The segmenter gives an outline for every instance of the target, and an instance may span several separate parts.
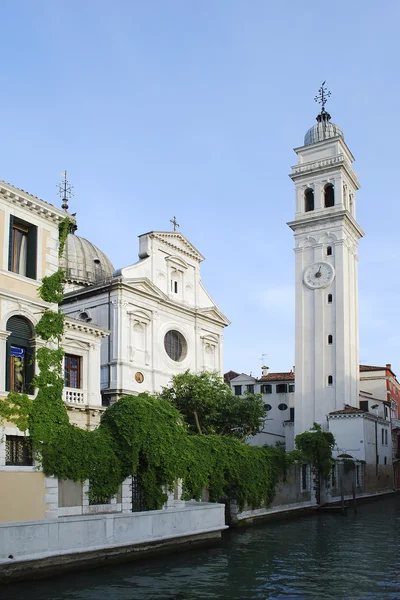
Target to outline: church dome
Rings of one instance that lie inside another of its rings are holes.
[[[84,286],[92,285],[112,278],[114,271],[114,267],[106,255],[92,243],[87,240],[72,233],[70,233],[67,238],[63,255],[60,261],[60,267],[66,271],[65,281],[67,282]]]
[[[331,116],[327,112],[323,110],[316,118],[317,122],[314,126],[309,129],[306,134],[304,140],[304,145],[310,145],[316,143],[335,137],[339,136],[343,138],[343,133],[341,129],[335,124],[330,122]]]

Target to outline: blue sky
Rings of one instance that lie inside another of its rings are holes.
[[[65,168],[75,188],[70,210],[78,213],[79,235],[88,238],[108,254],[117,269],[137,261],[137,235],[150,230],[169,230],[171,217],[176,214],[183,234],[207,257],[201,268],[205,286],[232,323],[225,331],[225,368],[259,374],[263,352],[271,370],[288,370],[294,364],[294,262],[292,233],[285,223],[294,216],[294,192],[288,174],[296,159],[292,148],[301,144],[318,111],[313,99],[323,79],[333,93],[328,106],[332,119],[343,129],[346,141],[357,160],[354,165],[362,186],[357,198],[357,218],[366,235],[359,246],[360,320],[360,359],[369,365],[391,362],[395,371],[399,368],[399,203],[398,163],[399,127],[399,1],[356,0],[325,3],[315,1],[221,0],[2,0],[2,68],[0,178],[57,205],[56,184]]]

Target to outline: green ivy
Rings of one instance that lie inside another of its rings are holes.
[[[137,396],[125,396],[105,411],[96,431],[87,431],[70,424],[63,398],[62,362],[64,353],[59,345],[64,331],[64,316],[58,311],[45,310],[36,328],[36,334],[47,344],[36,352],[39,371],[33,380],[38,393],[34,401],[24,394],[11,393],[0,405],[0,420],[14,423],[23,431],[29,430],[33,448],[46,475],[83,482],[90,481],[89,498],[91,503],[104,503],[117,492],[120,485],[127,477],[137,474],[148,509],[160,509],[166,499],[165,488],[172,489],[179,477],[183,483],[183,499],[200,499],[203,489],[208,487],[211,500],[235,499],[241,509],[246,505],[253,507],[271,503],[278,480],[293,458],[281,449],[249,446],[229,435],[190,435],[190,430],[181,412],[167,400],[144,393]],[[44,301],[58,304],[62,296],[63,270],[59,271],[44,279],[38,293]],[[60,225],[60,255],[63,249],[71,221],[67,217]]]
[[[60,223],[58,227],[59,231],[59,258],[61,258],[63,254],[67,238],[70,232],[72,227],[75,223],[75,221],[69,217],[65,217]]]
[[[295,441],[296,448],[302,452],[304,459],[314,467],[319,470],[320,474],[327,480],[330,476],[333,463],[332,453],[335,443],[334,435],[330,432],[322,431],[320,426],[315,422],[310,430],[296,436]]]

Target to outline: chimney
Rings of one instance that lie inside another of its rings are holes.
[[[269,367],[265,366],[262,366],[262,376],[266,376],[268,375]]]
[[[386,368],[391,370],[391,363],[387,363],[386,366]]]

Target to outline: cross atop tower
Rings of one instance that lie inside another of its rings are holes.
[[[58,190],[59,188],[58,195],[63,199],[62,205],[62,209],[67,212],[68,208],[68,200],[74,195],[72,191],[73,187],[67,179],[67,170],[62,175],[64,179],[61,183],[57,184]]]
[[[174,231],[176,231],[178,227],[180,227],[179,223],[176,221],[176,217],[174,216],[170,221],[173,225]]]
[[[325,105],[328,99],[331,95],[331,93],[325,86],[326,81],[324,81],[318,91],[318,94],[314,97],[315,102],[322,104],[321,105],[321,112],[325,112]]]

